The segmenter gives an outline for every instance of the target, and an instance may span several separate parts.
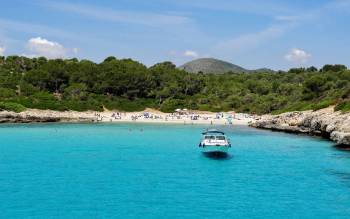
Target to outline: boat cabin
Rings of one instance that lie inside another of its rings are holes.
[[[229,141],[225,135],[225,133],[214,129],[210,129],[212,130],[207,130],[207,131],[202,133],[203,137],[201,145],[228,145],[230,144]]]

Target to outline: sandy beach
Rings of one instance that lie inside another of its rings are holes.
[[[256,119],[254,117],[247,114],[225,113],[213,113],[207,112],[191,111],[180,113],[162,113],[162,112],[150,109],[141,112],[123,113],[113,112],[109,112],[97,113],[96,120],[100,122],[125,122],[146,123],[183,124],[194,124],[231,125],[247,125]]]
[[[251,122],[256,120],[257,117],[246,114],[234,113],[235,112],[223,113],[218,113],[195,111],[185,111],[170,113],[164,113],[150,108],[140,112],[127,112],[111,111],[99,112],[89,111],[85,112],[67,111],[63,112],[48,110],[29,109],[23,112],[17,113],[4,111],[0,112],[0,122],[4,123],[9,122],[90,122],[113,123],[124,123],[128,122],[137,123],[152,123],[175,124],[190,124],[227,125],[247,125]]]

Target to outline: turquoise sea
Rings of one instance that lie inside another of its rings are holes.
[[[312,137],[257,130],[242,126],[228,127],[221,127],[231,139],[233,145],[230,157],[223,159],[214,159],[203,156],[198,147],[201,132],[207,126],[112,124],[32,124],[28,125],[0,125],[0,218],[168,218],[350,218],[350,153],[336,149],[332,142]]]

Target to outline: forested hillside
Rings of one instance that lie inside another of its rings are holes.
[[[79,61],[75,59],[65,60],[48,60],[44,58],[35,58],[31,59],[24,57],[10,56],[8,57],[0,57],[0,109],[19,111],[29,108],[60,110],[75,110],[79,111],[92,110],[115,109],[127,111],[142,110],[146,107],[156,108],[166,112],[170,112],[177,108],[186,108],[199,110],[248,112],[261,114],[266,113],[276,113],[294,110],[319,109],[331,105],[337,105],[337,109],[345,111],[350,110],[350,71],[341,65],[326,65],[320,71],[313,67],[306,69],[292,69],[288,72],[268,73],[229,73],[220,75],[210,74],[193,74],[177,69],[175,65],[169,62],[160,63],[148,68],[144,65],[130,59],[119,60],[113,57],[109,57],[99,64],[86,60]]]

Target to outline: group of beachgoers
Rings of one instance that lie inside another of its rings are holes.
[[[95,112],[94,115],[96,123],[97,122],[101,122],[109,119],[110,121],[115,120],[121,120],[122,118],[122,113],[118,112],[113,112],[110,117],[108,116],[104,113],[99,113]],[[126,113],[124,113],[125,115],[126,117]]]
[[[185,124],[203,123],[212,124],[233,124],[233,120],[237,120],[246,119],[251,116],[246,114],[224,113],[198,113],[187,111],[183,111],[179,112],[177,111],[173,113],[154,113],[150,112],[128,113],[115,112],[105,113],[107,112],[101,113],[95,113],[94,116],[96,122],[115,122],[122,121],[129,122],[127,121],[134,122],[175,122],[179,123],[182,122]]]

